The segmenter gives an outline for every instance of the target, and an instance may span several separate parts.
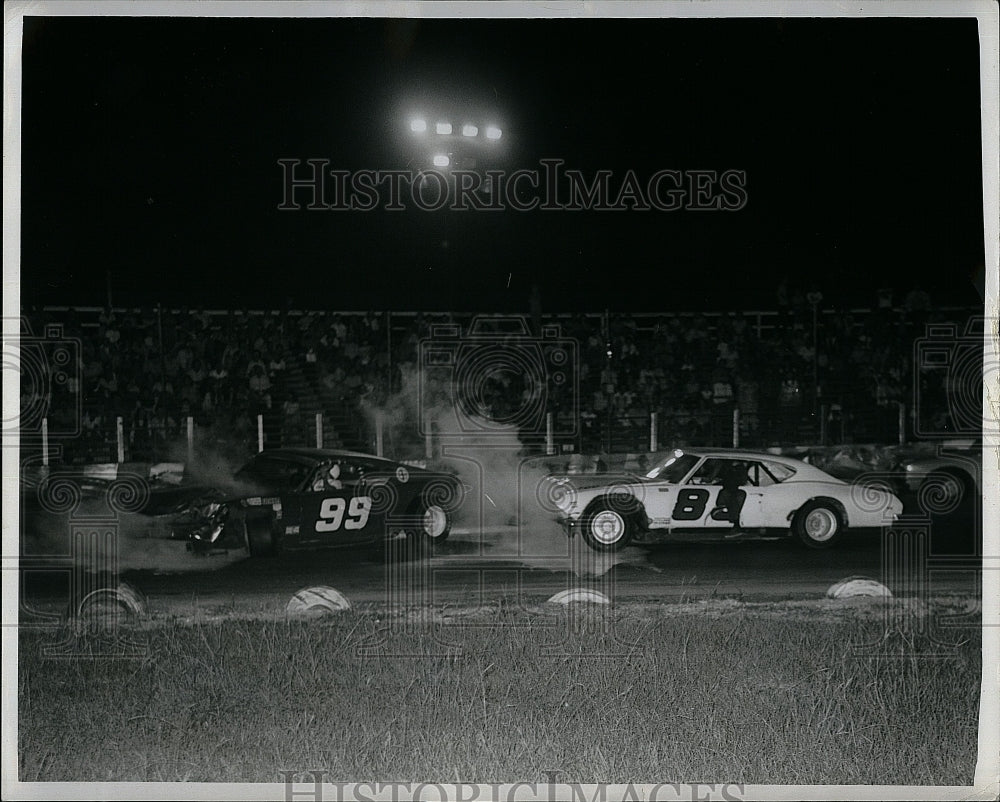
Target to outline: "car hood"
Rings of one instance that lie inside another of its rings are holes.
[[[603,487],[642,483],[646,480],[640,475],[624,472],[611,473],[568,475],[555,475],[547,477],[551,482],[558,484],[567,484],[578,490],[584,490]]]
[[[194,505],[211,501],[222,502],[226,501],[231,502],[255,496],[272,496],[279,495],[273,489],[242,483],[237,484],[229,483],[210,484],[206,483],[182,483],[177,484],[165,483],[154,483],[150,490],[149,497],[141,512],[147,515],[157,516],[181,512]]]

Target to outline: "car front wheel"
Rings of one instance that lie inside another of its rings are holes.
[[[267,556],[275,553],[275,542],[272,528],[269,520],[263,517],[251,517],[246,520],[246,540],[248,550],[251,556]]]
[[[612,552],[626,547],[631,541],[635,533],[635,525],[634,512],[627,505],[605,501],[594,506],[583,515],[581,522],[581,533],[586,543],[595,551]]]
[[[446,540],[450,532],[451,521],[447,511],[440,506],[431,504],[427,506],[423,512],[421,523],[421,533],[428,541],[439,542]]]
[[[841,514],[832,504],[822,501],[812,501],[803,506],[795,515],[792,525],[792,531],[806,546],[816,549],[823,549],[832,547],[841,537],[846,527]]]
[[[405,541],[392,550],[395,552],[401,548],[400,555],[407,560],[418,559],[426,554],[432,545],[444,542],[450,533],[451,518],[447,511],[439,505],[431,504],[413,508],[405,529]]]

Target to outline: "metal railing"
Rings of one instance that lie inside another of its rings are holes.
[[[581,413],[575,433],[566,435],[567,427],[556,425],[556,413],[546,413],[546,432],[521,433],[525,453],[625,453],[654,452],[677,446],[762,448],[843,443],[901,444],[908,441],[912,432],[909,411],[902,403],[854,410],[823,405],[816,414],[778,407],[748,412],[734,406],[693,410],[631,414]],[[120,416],[83,431],[79,436],[49,441],[45,419],[42,423],[40,440],[26,440],[21,446],[26,455],[40,456],[43,465],[56,455],[60,461],[79,463],[189,461],[197,455],[214,454],[236,464],[269,447],[342,447],[330,417],[318,412],[272,411],[249,418],[199,418],[191,416],[175,421],[133,420]],[[363,434],[362,450],[399,459],[427,458],[437,455],[448,440],[428,419],[419,433],[415,426],[389,427],[383,414],[376,414]]]

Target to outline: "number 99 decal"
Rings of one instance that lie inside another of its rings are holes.
[[[345,530],[358,530],[364,528],[368,521],[372,502],[370,496],[357,496],[350,499],[349,505],[344,497],[327,498],[320,505],[319,518],[315,528],[317,532],[331,532],[339,530],[342,524]]]

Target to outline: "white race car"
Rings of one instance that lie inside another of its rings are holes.
[[[686,449],[673,451],[644,475],[549,477],[547,492],[571,538],[578,529],[589,546],[598,551],[614,551],[634,542],[649,542],[667,534],[723,536],[782,532],[795,535],[807,546],[818,549],[832,547],[849,527],[877,527],[892,523],[902,512],[902,501],[885,488],[846,483],[802,461],[772,454],[737,450]]]

